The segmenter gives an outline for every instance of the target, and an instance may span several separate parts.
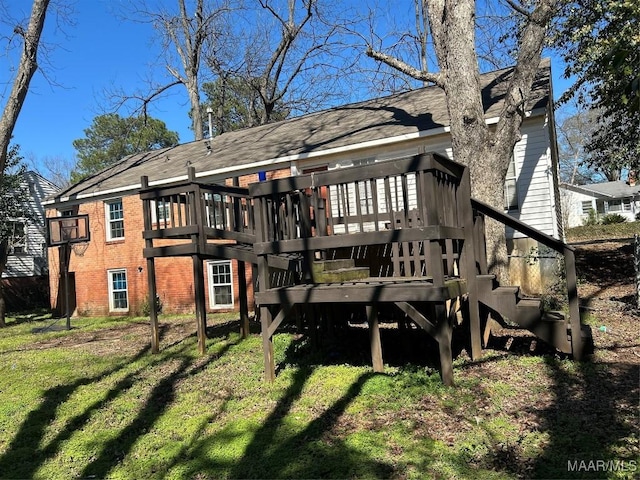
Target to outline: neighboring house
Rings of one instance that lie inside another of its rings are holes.
[[[598,219],[609,214],[618,214],[624,217],[629,221],[635,221],[640,213],[640,187],[633,179],[628,182],[618,181],[584,185],[561,184],[560,188],[566,225],[569,228],[583,225],[594,211]]]
[[[6,266],[2,274],[2,280],[5,288],[6,300],[10,309],[23,308],[32,300],[39,300],[31,298],[43,290],[41,284],[47,285],[46,275],[48,271],[47,248],[45,226],[45,213],[43,203],[44,199],[53,195],[59,190],[56,186],[33,171],[27,171],[24,175],[23,186],[28,187],[29,197],[29,203],[25,206],[25,210],[28,214],[21,218],[7,219],[11,224],[13,232],[9,241],[9,253]]]
[[[63,191],[47,202],[48,216],[76,213],[89,214],[92,240],[83,256],[71,256],[70,270],[75,274],[75,300],[79,314],[131,314],[141,312],[146,302],[147,288],[142,235],[142,203],[138,195],[142,176],[147,175],[152,186],[187,178],[187,167],[194,167],[198,181],[209,183],[229,183],[235,177],[242,186],[265,179],[293,176],[308,172],[399,159],[424,151],[433,151],[452,157],[447,108],[443,91],[434,86],[335,108],[267,125],[223,134],[217,137],[126,157],[117,164]],[[557,177],[557,157],[553,113],[550,63],[545,59],[541,64],[522,127],[522,138],[515,147],[513,160],[506,181],[505,209],[520,220],[556,238],[563,238]],[[157,290],[165,312],[194,311],[193,268],[190,258],[163,258],[156,261]],[[237,309],[237,262],[221,260],[206,262],[205,269],[208,285],[208,306],[213,311]],[[512,68],[481,75],[487,124],[496,124]],[[55,299],[58,291],[57,278],[51,276],[51,298]],[[55,256],[51,255],[51,270],[57,269]],[[247,279],[251,278],[251,268],[247,265]]]

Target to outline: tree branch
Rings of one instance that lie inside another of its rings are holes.
[[[439,73],[428,72],[419,70],[404,62],[394,57],[375,50],[370,45],[366,51],[366,55],[389,66],[417,80],[425,82],[431,82],[442,88],[444,87],[444,83],[442,75]]]

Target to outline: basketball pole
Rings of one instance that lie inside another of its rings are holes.
[[[69,240],[60,247],[63,249],[64,269],[65,298],[66,324],[66,329],[69,330],[71,329],[70,318],[69,291],[69,266],[71,250]]]

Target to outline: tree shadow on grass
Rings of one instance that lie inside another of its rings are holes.
[[[172,343],[167,349],[178,347],[175,352],[156,357],[127,374],[103,395],[79,414],[66,421],[66,425],[51,439],[41,446],[48,426],[56,420],[57,411],[79,388],[99,382],[123,370],[150,353],[150,346],[146,346],[133,356],[129,357],[97,375],[80,378],[71,383],[50,388],[42,396],[42,401],[38,407],[29,413],[10,443],[6,451],[0,458],[0,475],[9,474],[9,478],[33,478],[41,466],[49,459],[59,453],[65,441],[89,424],[92,415],[122,395],[135,384],[142,371],[167,362],[169,360],[182,357],[178,366],[161,379],[152,390],[144,406],[133,421],[121,431],[117,438],[105,443],[94,460],[84,468],[80,478],[106,478],[113,467],[117,465],[130,450],[138,438],[150,428],[163,413],[174,398],[176,384],[184,377],[195,374],[204,369],[211,362],[223,355],[234,343],[228,343],[220,351],[194,366],[192,357],[188,353],[192,348],[191,343],[180,345],[188,336]]]
[[[344,478],[363,477],[372,478],[390,478],[393,472],[393,466],[376,460],[366,453],[352,448],[331,434],[332,429],[350,404],[360,393],[369,379],[380,374],[364,373],[353,383],[345,394],[300,430],[297,422],[287,418],[295,404],[299,401],[309,378],[316,368],[307,361],[311,358],[306,355],[300,363],[285,357],[285,365],[296,364],[291,383],[283,393],[267,418],[258,423],[249,417],[236,420],[212,435],[197,439],[184,452],[184,457],[174,459],[172,468],[178,469],[184,478]],[[292,342],[284,357],[303,355],[300,350],[306,350],[306,345],[301,346],[299,342]],[[242,454],[236,451],[242,447]]]
[[[564,363],[552,357],[546,357],[546,363],[554,382],[555,402],[540,413],[542,420],[542,430],[549,433],[549,442],[534,468],[534,478],[597,478],[612,477],[614,468],[621,469],[620,478],[635,478],[640,467],[637,463],[640,447],[638,443],[639,434],[638,411],[640,365],[623,363],[608,364],[587,362]],[[598,465],[598,461],[612,461],[608,466],[602,464]]]

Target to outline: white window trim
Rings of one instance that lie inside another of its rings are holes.
[[[222,309],[227,309],[234,308],[235,294],[233,281],[234,277],[233,270],[233,263],[229,260],[223,260],[219,261],[211,261],[207,262],[207,271],[209,290],[209,306],[211,310]],[[214,284],[213,277],[213,273],[212,269],[213,265],[219,265],[221,264],[225,264],[229,265],[230,284]],[[215,297],[214,286],[225,286],[229,285],[231,290],[231,303],[221,305],[215,304]]]
[[[12,224],[12,231],[11,236],[9,240],[9,255],[19,256],[28,254],[28,225],[25,219],[15,219],[10,221]],[[22,234],[18,239],[16,236],[16,225],[21,223],[22,227]],[[21,247],[23,251],[19,252],[15,252],[15,247]]]
[[[170,206],[169,202],[162,201],[158,204],[155,200],[152,200],[150,205],[151,209],[151,214],[152,224],[156,225],[161,224],[163,228],[168,228],[170,225]],[[158,223],[158,213],[160,213],[160,220]]]
[[[117,269],[113,269],[107,270],[108,287],[109,299],[109,312],[128,312],[130,303],[129,299],[128,290],[129,281],[128,279],[127,270],[124,268]],[[116,292],[113,288],[113,274],[124,272],[127,286],[125,290],[127,301],[127,308],[116,308],[114,300],[114,293]]]
[[[515,212],[520,211],[520,200],[518,190],[518,175],[516,159],[515,153],[513,153],[510,160],[509,167],[506,174],[504,184],[504,189],[505,193],[504,200],[504,210],[507,212]],[[513,192],[515,196],[515,205],[508,205],[509,191],[509,187],[506,185],[511,182],[513,183]],[[510,174],[511,167],[513,167],[513,174]]]
[[[108,200],[104,202],[105,214],[105,223],[106,229],[105,233],[107,241],[111,241],[124,240],[124,235],[119,237],[112,237],[111,230],[112,232],[111,225],[112,221],[123,221],[123,232],[124,230],[124,204],[122,198],[118,198],[116,199]],[[122,219],[116,220],[111,220],[110,215],[110,205],[117,202],[119,202],[122,206]]]

